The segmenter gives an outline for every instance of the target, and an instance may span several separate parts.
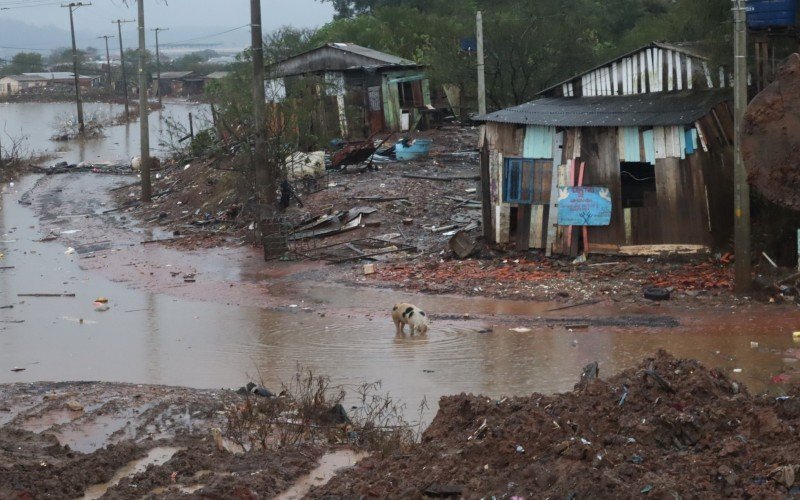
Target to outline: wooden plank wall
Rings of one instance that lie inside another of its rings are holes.
[[[624,242],[625,233],[624,228],[624,214],[622,209],[619,152],[617,129],[613,128],[583,128],[581,136],[581,156],[579,160],[586,163],[583,186],[602,186],[607,187],[611,190],[612,206],[611,225],[602,227],[589,227],[589,232],[590,251],[592,244],[611,245],[618,245]]]

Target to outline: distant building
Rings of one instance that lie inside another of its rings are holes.
[[[431,109],[429,82],[422,66],[413,61],[350,43],[330,43],[279,62],[270,67],[268,79],[266,83],[268,100],[279,102],[288,95],[312,93],[322,103],[317,113],[317,136],[366,136],[379,132],[388,131],[397,132],[413,129],[426,110]]]
[[[172,71],[168,72],[162,72],[160,76],[160,82],[158,90],[158,94],[162,96],[184,96],[197,86],[197,77],[195,73],[191,71]]]
[[[44,88],[47,84],[47,80],[39,76],[19,75],[10,75],[5,77],[0,78],[0,95],[7,95],[14,94],[26,91],[30,89],[39,88]]]
[[[22,73],[26,76],[37,77],[44,79],[49,87],[59,86],[64,85],[68,86],[70,85],[74,86],[74,73],[70,72],[38,72],[36,73]],[[99,87],[101,83],[101,76],[95,76],[79,75],[78,78],[80,86],[85,88],[94,87]]]

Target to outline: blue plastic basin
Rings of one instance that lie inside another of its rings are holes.
[[[403,141],[399,141],[395,146],[396,159],[400,160],[411,160],[427,156],[429,153],[430,147],[432,143],[432,139],[416,139],[410,145],[406,145]]]

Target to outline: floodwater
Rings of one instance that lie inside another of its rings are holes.
[[[155,235],[141,230],[128,236],[133,242],[108,234],[96,255],[67,254],[63,239],[40,243],[45,231],[31,207],[18,203],[28,192],[34,201],[46,191],[52,196],[39,201],[67,207],[58,227],[79,239],[87,217],[104,221],[111,229],[123,223],[119,214],[102,215],[109,203],[107,188],[131,182],[132,178],[86,174],[23,178],[13,186],[4,186],[0,211],[0,297],[0,308],[0,383],[93,380],[210,388],[237,388],[254,379],[274,390],[292,379],[299,364],[346,386],[381,380],[381,390],[406,403],[410,421],[424,397],[433,408],[423,419],[431,419],[439,396],[464,392],[496,397],[567,391],[574,386],[584,365],[598,360],[602,377],[634,365],[663,347],[679,357],[692,357],[728,373],[754,390],[782,390],[769,382],[774,375],[793,370],[798,358],[791,332],[800,329],[800,311],[786,306],[721,306],[715,309],[687,310],[670,306],[598,305],[549,312],[559,304],[438,296],[416,296],[385,290],[347,288],[333,283],[280,281],[258,271],[263,267],[258,258],[234,259],[218,253],[182,253],[162,247],[151,248],[167,266],[151,269],[133,262],[121,268],[145,276],[181,268],[185,261],[201,262],[197,283],[154,292],[134,279],[86,269],[114,252],[147,254],[139,242]],[[436,320],[426,337],[396,337],[390,317],[391,305],[399,301],[415,302],[435,317],[457,318]],[[117,130],[88,149],[73,143],[63,158],[133,156],[138,128],[132,124],[127,143],[116,139]],[[279,307],[255,307],[231,304],[224,291],[243,282],[260,286],[258,293],[278,295]],[[624,326],[601,326],[585,318],[615,319],[624,316],[647,319]],[[108,297],[110,309],[99,313],[92,303],[97,297]],[[547,319],[592,325],[572,331]],[[20,295],[72,293],[74,297],[20,297]],[[208,283],[202,265],[214,270],[217,283]],[[678,327],[646,325],[666,319],[677,321]],[[530,328],[527,332],[509,331],[509,325]],[[187,286],[201,292],[187,299]],[[473,319],[457,319],[466,313]]]
[[[71,103],[0,103],[0,131],[2,142],[23,138],[23,149],[29,153],[47,153],[57,156],[53,163],[65,160],[69,163],[90,162],[95,163],[128,161],[139,154],[139,120],[123,125],[108,126],[103,129],[104,137],[100,138],[62,142],[50,140],[58,129],[58,123],[66,119],[77,121],[76,105]],[[174,123],[188,130],[189,113],[193,114],[196,132],[208,121],[208,106],[180,100],[165,100],[163,109],[151,112],[149,121],[151,153],[159,157],[170,149],[161,145],[161,141],[169,141],[169,123]],[[100,103],[84,103],[85,120],[97,119],[102,122],[120,116],[125,112],[122,104]]]

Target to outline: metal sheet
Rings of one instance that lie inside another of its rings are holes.
[[[732,95],[729,89],[720,90],[703,90],[636,95],[618,96],[573,97],[543,98],[475,118],[476,121],[529,125],[566,127],[662,126],[691,124],[706,115],[717,104],[731,99]]]

